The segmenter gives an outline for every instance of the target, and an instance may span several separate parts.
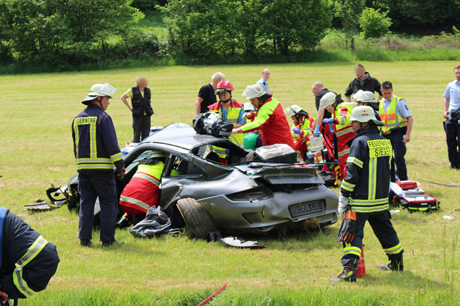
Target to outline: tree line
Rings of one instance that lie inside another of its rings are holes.
[[[346,33],[347,47],[354,48],[354,37],[361,32],[365,38],[381,37],[390,31],[407,31],[411,29],[427,29],[437,33],[443,30],[451,31],[454,26],[459,27],[456,17],[460,11],[460,0],[435,0],[426,2],[413,0],[263,0],[72,0],[0,0],[0,62],[5,63],[19,63],[27,65],[68,66],[78,66],[130,58],[144,58],[151,59],[170,54],[182,54],[191,58],[208,59],[226,58],[229,64],[232,58],[244,57],[255,59],[268,55],[275,56],[284,56],[305,51],[313,51],[331,28],[342,29]],[[163,11],[169,31],[167,38],[159,41],[155,35],[142,33],[133,26],[144,17],[144,11]]]

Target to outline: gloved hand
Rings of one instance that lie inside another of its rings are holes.
[[[335,118],[325,118],[324,120],[323,118],[323,123],[335,123]]]
[[[116,170],[116,174],[117,178],[122,179],[124,178],[125,172],[125,167],[123,167],[121,168]]]
[[[314,154],[310,152],[308,154],[307,152],[307,157],[308,159],[312,159],[314,156]]]
[[[293,133],[299,135],[301,132],[301,130],[297,127],[295,127],[291,129]]]
[[[342,219],[348,206],[349,200],[349,198],[344,196],[341,193],[339,197],[339,202],[338,211],[341,217]]]
[[[314,137],[319,137],[320,133],[320,125],[316,125],[315,128],[313,136],[314,134]]]

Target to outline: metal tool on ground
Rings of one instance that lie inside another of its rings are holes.
[[[24,206],[25,210],[29,211],[36,212],[48,211],[60,208],[60,206],[49,204],[46,201],[39,199],[33,203],[29,204],[27,204]]]

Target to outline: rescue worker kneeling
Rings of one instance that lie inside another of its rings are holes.
[[[315,119],[308,114],[307,112],[297,105],[292,105],[284,110],[286,117],[293,119],[293,124],[291,128],[291,132],[294,140],[294,149],[300,153],[303,160],[307,159],[307,157],[310,145],[310,139],[313,135],[313,132]],[[313,158],[311,152],[309,158]]]
[[[136,172],[122,192],[120,198],[120,205],[125,213],[124,217],[116,224],[120,227],[125,227],[130,224],[134,224],[144,219],[148,209],[153,206],[158,207],[161,192],[159,186],[164,167],[164,161],[168,154],[157,152],[153,152],[149,159],[147,159],[145,163],[139,164]],[[172,170],[172,177],[178,174],[176,170]]]
[[[330,281],[356,281],[357,263],[361,255],[362,242],[365,222],[368,221],[390,261],[389,265],[379,265],[382,270],[403,271],[403,249],[390,220],[391,216],[388,210],[389,206],[390,162],[392,151],[391,142],[380,135],[377,126],[385,125],[376,119],[373,109],[369,106],[359,106],[353,109],[351,118],[353,131],[358,134],[351,141],[350,152],[347,162],[347,175],[341,186],[338,211],[342,217],[348,209],[356,213],[356,221],[355,236],[351,243],[344,243],[344,254],[342,258],[343,272],[336,278],[331,278]]]

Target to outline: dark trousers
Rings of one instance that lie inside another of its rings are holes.
[[[391,181],[396,182],[395,173],[397,174],[400,180],[408,180],[406,163],[405,160],[406,150],[407,152],[406,146],[404,142],[404,133],[400,130],[396,130],[389,134],[383,136],[391,141],[391,144],[393,148],[394,156],[394,162],[392,162],[391,175]],[[396,164],[396,171],[395,170],[394,164]]]
[[[448,150],[448,156],[450,163],[451,167],[460,169],[460,124],[457,122],[460,120],[460,116],[458,119],[450,119],[445,122],[446,139]]]
[[[364,235],[364,226],[367,220],[368,221],[386,254],[390,260],[400,258],[403,252],[398,236],[392,225],[390,212],[388,210],[376,213],[356,213],[357,220],[355,238],[350,244],[344,244],[344,255],[342,258],[342,265],[344,266],[360,258],[361,249],[363,244],[362,242]]]
[[[79,222],[79,239],[92,239],[92,233],[94,210],[96,199],[98,196],[101,209],[100,216],[100,241],[114,241],[115,226],[118,204],[116,185],[114,174],[110,171],[99,171],[83,172],[85,171],[79,173],[79,187],[80,199]]]
[[[142,140],[146,139],[149,135],[150,134],[151,122],[151,116],[150,116],[145,115],[137,117],[133,117],[133,128],[134,132],[133,143],[138,143]]]

